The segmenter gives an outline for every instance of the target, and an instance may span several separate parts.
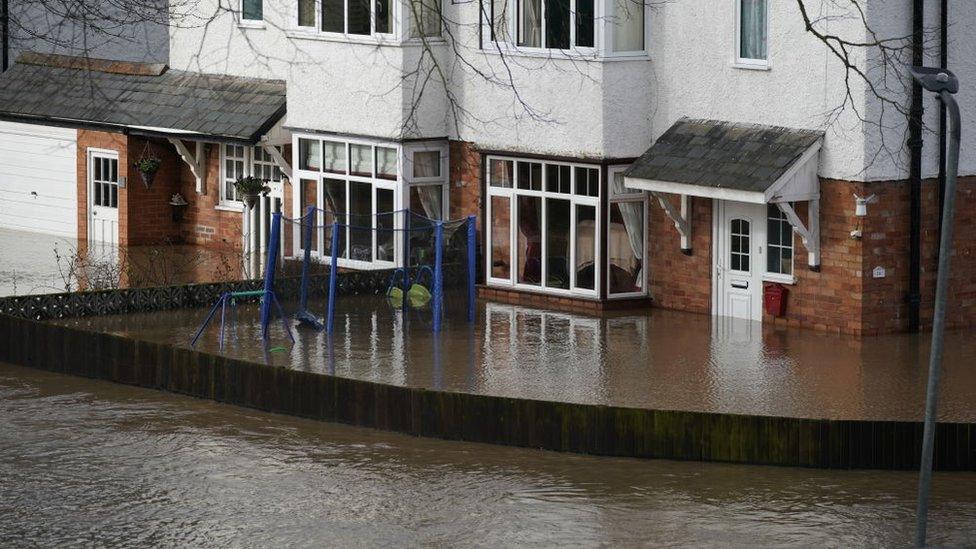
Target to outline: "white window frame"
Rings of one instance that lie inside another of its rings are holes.
[[[227,197],[226,184],[229,180],[226,169],[227,151],[228,145],[243,147],[244,157],[232,157],[236,160],[243,160],[243,172],[240,177],[250,176],[256,174],[255,165],[259,164],[272,166],[272,173],[280,175],[280,179],[270,179],[268,183],[283,183],[287,178],[273,159],[266,161],[259,161],[255,159],[254,150],[260,148],[261,144],[254,145],[230,144],[220,144],[220,175],[219,196],[217,208],[223,210],[244,211],[243,204],[238,197]],[[279,150],[283,149],[283,144],[276,144]]]
[[[762,268],[764,281],[781,283],[786,284],[794,284],[796,280],[795,276],[796,268],[796,231],[783,212],[774,204],[767,204],[765,219],[767,225],[765,230],[766,238],[765,247],[766,253],[764,259],[765,263]],[[773,248],[787,248],[783,244],[771,245],[769,242],[769,235],[768,224],[770,219],[769,212],[770,207],[774,209],[781,215],[775,219],[781,223],[785,223],[790,229],[791,269],[791,274],[777,273],[768,271],[768,258],[771,257]]]
[[[734,29],[734,39],[733,66],[738,68],[758,70],[769,70],[770,66],[769,60],[771,52],[770,46],[769,23],[770,14],[773,3],[769,0],[766,0],[765,34],[766,38],[766,59],[753,59],[741,57],[741,16],[742,0],[732,0],[734,4],[734,12],[735,16]]]
[[[351,197],[349,191],[351,181],[371,184],[372,207],[372,215],[376,216],[377,189],[391,190],[394,198],[394,210],[398,211],[403,209],[403,189],[405,188],[403,174],[403,148],[399,143],[363,138],[353,138],[311,133],[294,133],[292,142],[294,179],[297,183],[293,195],[293,211],[301,212],[302,180],[316,180],[316,198],[317,204],[324,196],[324,183],[325,179],[344,180],[346,185],[345,200],[345,211],[348,215]],[[320,155],[324,156],[322,141],[344,143],[346,159],[345,173],[339,173],[324,171],[324,160],[318,171],[302,169],[300,161],[300,139],[307,139],[320,142]],[[403,264],[403,251],[398,243],[394,251],[394,261],[372,260],[368,261],[339,257],[338,262],[339,266],[360,270],[373,270],[388,269]],[[397,179],[380,178],[376,176],[377,157],[376,147],[392,148],[397,150]],[[351,175],[351,145],[366,145],[372,147],[372,163],[370,176]],[[312,251],[312,256],[321,261],[330,261],[330,257],[325,253],[324,230],[317,237],[317,249]],[[372,234],[371,253],[375,254],[378,233],[374,230]],[[350,251],[351,231],[345,231],[346,243],[344,250]],[[316,222],[322,228],[325,221],[323,212],[319,211]],[[399,215],[395,217],[394,228],[402,229],[403,222]],[[294,243],[294,253],[299,253],[301,238],[295,238]],[[374,226],[377,218],[373,217]]]
[[[290,17],[292,30],[299,36],[308,37],[318,37],[336,39],[344,41],[355,41],[368,42],[385,41],[400,36],[402,25],[400,25],[402,8],[400,0],[389,0],[390,11],[389,18],[389,31],[382,33],[377,32],[376,4],[375,0],[370,1],[370,34],[349,34],[349,14],[348,5],[351,0],[344,0],[343,27],[343,32],[327,31],[322,30],[323,0],[315,0],[314,22],[313,26],[300,26],[299,21],[298,1],[294,2],[294,10]]]
[[[605,0],[594,0],[594,31],[593,46],[576,46],[576,28],[577,0],[570,0],[570,48],[550,48],[545,46],[546,29],[545,5],[550,0],[542,0],[542,12],[540,30],[543,46],[539,47],[518,45],[518,6],[519,0],[506,0],[508,18],[506,22],[508,41],[492,41],[492,35],[493,25],[490,0],[481,0],[488,8],[483,10],[485,39],[486,44],[493,45],[504,51],[543,55],[564,54],[568,56],[587,56],[592,57],[600,52],[600,47],[605,37]],[[639,52],[627,52],[632,55]],[[488,51],[494,46],[489,46]]]
[[[244,13],[244,4],[246,0],[239,0],[238,6],[237,17],[238,26],[248,28],[257,28],[262,29],[266,27],[263,16],[265,0],[260,0],[262,4],[262,19],[253,19],[245,18]]]
[[[405,209],[409,209],[411,186],[427,186],[438,185],[442,186],[441,219],[445,220],[449,218],[450,207],[449,202],[449,144],[443,144],[424,144],[404,145],[402,152],[402,161],[401,177],[404,182],[403,204]],[[435,151],[440,152],[440,175],[432,177],[415,177],[413,173],[414,155],[418,152],[432,152]]]
[[[648,193],[644,191],[635,191],[619,194],[614,193],[612,182],[615,174],[621,173],[629,169],[629,164],[621,166],[610,166],[607,170],[607,181],[604,187],[607,191],[609,198],[607,202],[607,210],[605,214],[608,221],[607,242],[605,248],[608,252],[604,262],[608,273],[610,264],[609,249],[609,241],[610,235],[609,226],[610,214],[613,204],[624,202],[641,202],[643,212],[643,247],[641,261],[643,281],[643,291],[611,293],[608,283],[607,298],[611,300],[644,297],[648,295],[649,276],[648,261],[649,253],[648,249],[649,231],[649,204]]]
[[[243,173],[238,177],[245,177],[250,174],[250,147],[246,145],[230,144],[220,144],[220,177],[218,209],[226,209],[234,211],[244,211],[244,206],[238,197],[227,197],[226,186],[230,180],[227,173],[226,164],[228,159],[227,148],[229,145],[242,147],[244,152],[244,157],[229,157],[235,160],[243,160]]]
[[[506,287],[533,292],[555,295],[599,298],[604,270],[604,244],[599,236],[601,231],[603,215],[599,196],[585,196],[576,194],[576,168],[595,169],[602,179],[600,165],[573,162],[551,161],[513,156],[490,155],[485,157],[486,169],[486,188],[485,249],[486,253],[485,270],[486,279],[489,286]],[[548,209],[546,198],[564,199],[570,202],[570,223],[569,248],[570,279],[568,289],[548,287],[547,240],[545,233]],[[540,219],[540,264],[540,281],[538,285],[518,282],[518,234],[518,219],[517,200],[519,196],[540,197],[542,205]],[[594,206],[594,290],[576,288],[577,206]],[[508,279],[492,277],[492,197],[509,198],[509,234],[510,266]],[[519,161],[542,164],[542,174],[541,191],[518,189],[518,172],[517,165]],[[547,165],[570,166],[571,193],[559,193],[546,190]],[[492,187],[491,182],[491,164],[492,160],[513,161],[512,187]],[[597,183],[601,194],[606,187],[602,180]]]

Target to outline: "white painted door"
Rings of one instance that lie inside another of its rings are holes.
[[[72,129],[7,122],[0,122],[0,228],[36,232],[72,238],[77,237],[77,181],[76,130]]]
[[[89,150],[88,174],[89,186],[89,240],[114,245],[118,244],[118,207],[119,165],[117,152],[100,150]]]
[[[758,321],[762,321],[763,276],[765,236],[765,205],[716,200],[713,228],[714,257],[713,294],[713,314],[723,316]]]

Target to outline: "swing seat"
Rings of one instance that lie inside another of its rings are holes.
[[[323,331],[325,327],[324,323],[316,316],[306,310],[303,310],[296,313],[295,318],[299,325],[311,327],[317,331]]]

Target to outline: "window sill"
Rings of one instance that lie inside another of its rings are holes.
[[[733,68],[746,70],[761,71],[767,71],[771,70],[769,63],[753,63],[741,61],[737,61],[732,64]]]
[[[618,54],[602,54],[595,48],[561,50],[559,49],[524,48],[488,42],[482,51],[490,55],[505,56],[511,56],[557,60],[563,59],[576,61],[613,62],[633,62],[637,61],[644,62],[650,61],[650,56],[646,53]]]
[[[424,40],[413,38],[401,41],[397,39],[395,35],[354,35],[301,30],[293,29],[286,31],[286,37],[294,39],[353,44],[400,48],[407,47],[418,47],[424,45]],[[426,39],[427,44],[446,45],[446,41],[441,37],[433,38]]]
[[[796,285],[796,277],[792,275],[786,275],[771,273],[765,273],[762,278],[763,282],[777,283],[781,284],[790,285]]]
[[[262,20],[238,20],[237,27],[245,29],[265,29],[267,24]]]
[[[215,206],[215,210],[239,213],[244,213],[244,207],[242,203],[236,202],[222,202]]]

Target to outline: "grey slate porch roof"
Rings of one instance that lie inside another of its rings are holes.
[[[795,162],[823,138],[824,133],[820,131],[718,121],[682,118],[669,128],[625,173],[627,179],[656,181],[757,193],[764,193],[785,174]]]
[[[211,75],[167,69],[163,66],[114,63],[76,58],[27,53],[0,78],[0,118],[25,122],[48,123],[72,127],[127,128],[145,132],[192,138],[254,143],[284,115],[286,102],[285,81]]]

